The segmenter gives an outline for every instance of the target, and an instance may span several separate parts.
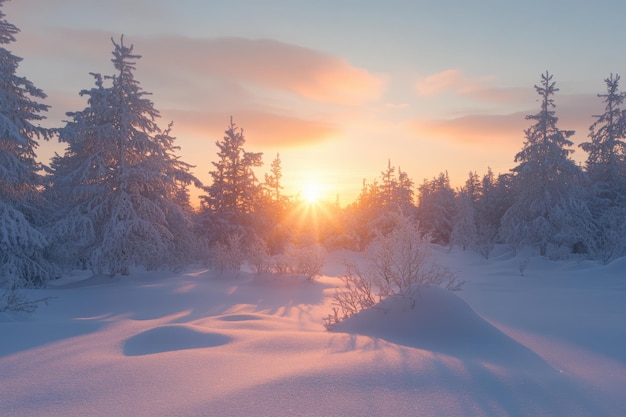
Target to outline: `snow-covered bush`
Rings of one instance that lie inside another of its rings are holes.
[[[291,272],[300,275],[306,276],[308,280],[313,280],[316,276],[320,275],[321,270],[324,265],[325,255],[326,254],[324,248],[318,244],[309,245],[300,247],[292,247],[288,249],[287,256],[291,264]]]
[[[272,258],[269,254],[267,245],[262,239],[257,236],[254,236],[248,250],[248,263],[253,273],[258,276],[259,275],[272,272]]]
[[[415,305],[416,296],[420,288],[430,286],[443,286],[449,290],[459,290],[462,284],[449,269],[433,260],[429,237],[422,237],[417,224],[408,217],[398,214],[397,227],[388,235],[379,235],[370,245],[366,253],[366,263],[362,267],[354,263],[347,264],[347,271],[343,278],[345,286],[344,291],[337,291],[334,299],[333,312],[325,321],[326,327],[330,329],[337,323],[364,309],[374,306],[374,292],[379,301],[393,295],[397,295],[408,300],[412,309]]]
[[[218,242],[213,245],[212,250],[212,266],[221,273],[228,271],[233,271],[238,272],[245,259],[245,252],[243,246],[243,234],[237,233],[227,237],[226,242]]]
[[[289,246],[285,249],[285,253],[269,256],[265,243],[261,239],[257,239],[250,245],[248,253],[248,262],[253,273],[260,275],[264,273],[279,274],[303,275],[309,280],[313,280],[316,276],[320,275],[321,269],[324,265],[325,257],[325,250],[321,245],[315,244],[304,246]]]

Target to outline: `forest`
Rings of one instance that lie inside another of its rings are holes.
[[[508,245],[513,251],[527,248],[548,259],[584,259],[607,263],[626,254],[626,110],[621,108],[626,94],[619,90],[620,75],[610,74],[605,80],[607,90],[598,94],[598,114],[589,128],[588,141],[579,145],[588,156],[582,167],[572,160],[572,131],[560,127],[556,110],[556,83],[549,71],[542,74],[535,89],[539,99],[537,113],[526,116],[528,123],[510,173],[470,172],[463,186],[454,189],[446,170],[418,184],[390,160],[373,179],[364,179],[358,199],[344,207],[330,202],[310,204],[299,197],[284,194],[280,155],[275,156],[262,176],[264,154],[247,151],[244,129],[236,124],[236,115],[225,121],[225,135],[216,141],[218,152],[208,168],[213,182],[203,185],[191,172],[192,167],[175,155],[178,149],[171,124],[163,123],[153,101],[134,75],[141,58],[123,36],[112,40],[112,71],[107,74],[93,73],[93,85],[77,92],[87,100],[86,108],[68,111],[65,125],[50,129],[39,126],[48,109],[45,92],[19,73],[20,58],[7,49],[19,31],[0,11],[0,200],[0,286],[7,290],[4,297],[20,288],[42,287],[70,270],[89,270],[98,275],[127,275],[131,268],[179,270],[194,263],[221,270],[236,270],[246,261],[260,269],[297,268],[274,260],[295,252],[297,259],[340,248],[362,251],[378,236],[388,234],[398,226],[398,214],[411,219],[422,238],[438,245],[475,251],[487,259],[495,245]],[[40,141],[57,140],[66,147],[47,164],[37,160],[36,150]],[[190,186],[202,189],[199,208],[190,201]]]

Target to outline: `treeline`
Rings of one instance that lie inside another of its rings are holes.
[[[625,155],[626,113],[620,108],[625,96],[618,88],[619,75],[606,78],[607,93],[600,95],[606,107],[590,128],[589,141],[580,145],[589,156],[583,168],[570,159],[573,132],[558,129],[553,96],[557,90],[550,74],[543,74],[540,85],[535,87],[542,100],[539,113],[530,116],[522,150],[514,157],[517,165],[509,174],[495,175],[490,170],[481,177],[471,172],[464,186],[453,190],[446,172],[417,186],[403,170],[389,164],[372,183],[365,182],[357,200],[345,209],[329,203],[315,209],[283,193],[280,155],[276,156],[262,180],[254,174],[262,164],[262,154],[246,151],[244,132],[231,120],[222,139],[216,142],[218,152],[210,169],[211,185],[203,185],[191,172],[191,166],[179,159],[170,125],[164,129],[158,125],[159,114],[133,74],[139,57],[122,39],[113,42],[113,75],[93,74],[94,86],[79,92],[88,99],[85,109],[69,112],[64,126],[48,130],[39,125],[48,106],[42,103],[46,94],[16,72],[21,59],[0,46],[0,287],[40,287],[66,270],[89,269],[99,274],[127,274],[132,267],[159,268],[181,268],[194,262],[214,263],[230,256],[234,266],[263,252],[269,256],[316,243],[332,248],[364,249],[376,234],[393,230],[397,211],[418,221],[420,230],[437,244],[462,246],[488,256],[494,244],[535,248],[539,254],[559,259],[574,254],[607,262],[626,253],[626,164]],[[66,146],[63,155],[55,155],[48,167],[36,161],[37,142],[56,138]],[[6,21],[0,10],[0,44],[11,44],[19,30]],[[201,207],[195,211],[190,204],[190,186],[202,188]]]
[[[558,91],[550,73],[541,75],[541,83],[535,87],[541,103],[539,112],[525,117],[531,123],[524,133],[525,139],[521,151],[515,155],[516,166],[507,174],[495,175],[490,169],[482,177],[471,171],[463,187],[453,190],[446,172],[419,185],[416,205],[412,200],[412,183],[400,169],[396,177],[391,166],[381,173],[379,181],[365,186],[349,215],[353,219],[355,240],[366,243],[375,229],[385,226],[385,212],[391,209],[400,210],[413,216],[419,223],[422,233],[428,234],[434,242],[444,245],[457,245],[465,249],[472,249],[487,257],[495,244],[508,244],[514,249],[525,247],[534,249],[538,254],[555,259],[567,258],[576,255],[605,262],[626,255],[626,111],[620,109],[626,95],[619,91],[619,76],[611,74],[606,80],[607,92],[599,95],[605,106],[604,113],[595,116],[587,141],[579,146],[589,154],[583,168],[570,159],[573,131],[560,129],[555,112],[554,94]]]

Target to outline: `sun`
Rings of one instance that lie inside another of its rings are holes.
[[[321,197],[321,188],[319,184],[313,183],[308,183],[302,186],[302,196],[305,202],[309,204],[314,204],[319,202]]]

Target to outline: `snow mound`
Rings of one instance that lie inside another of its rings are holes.
[[[506,364],[512,361],[522,367],[545,367],[546,363],[538,356],[523,345],[506,335],[479,315],[462,299],[454,293],[439,287],[428,287],[420,289],[413,309],[407,299],[399,296],[389,297],[374,308],[362,311],[338,324],[334,331],[358,334],[383,339],[393,343],[467,359],[489,362],[493,364]]]
[[[229,343],[232,339],[229,337],[218,333],[206,332],[197,326],[185,325],[168,325],[151,329],[136,335],[126,340],[123,351],[126,356],[139,356],[174,351],[215,347]]]

